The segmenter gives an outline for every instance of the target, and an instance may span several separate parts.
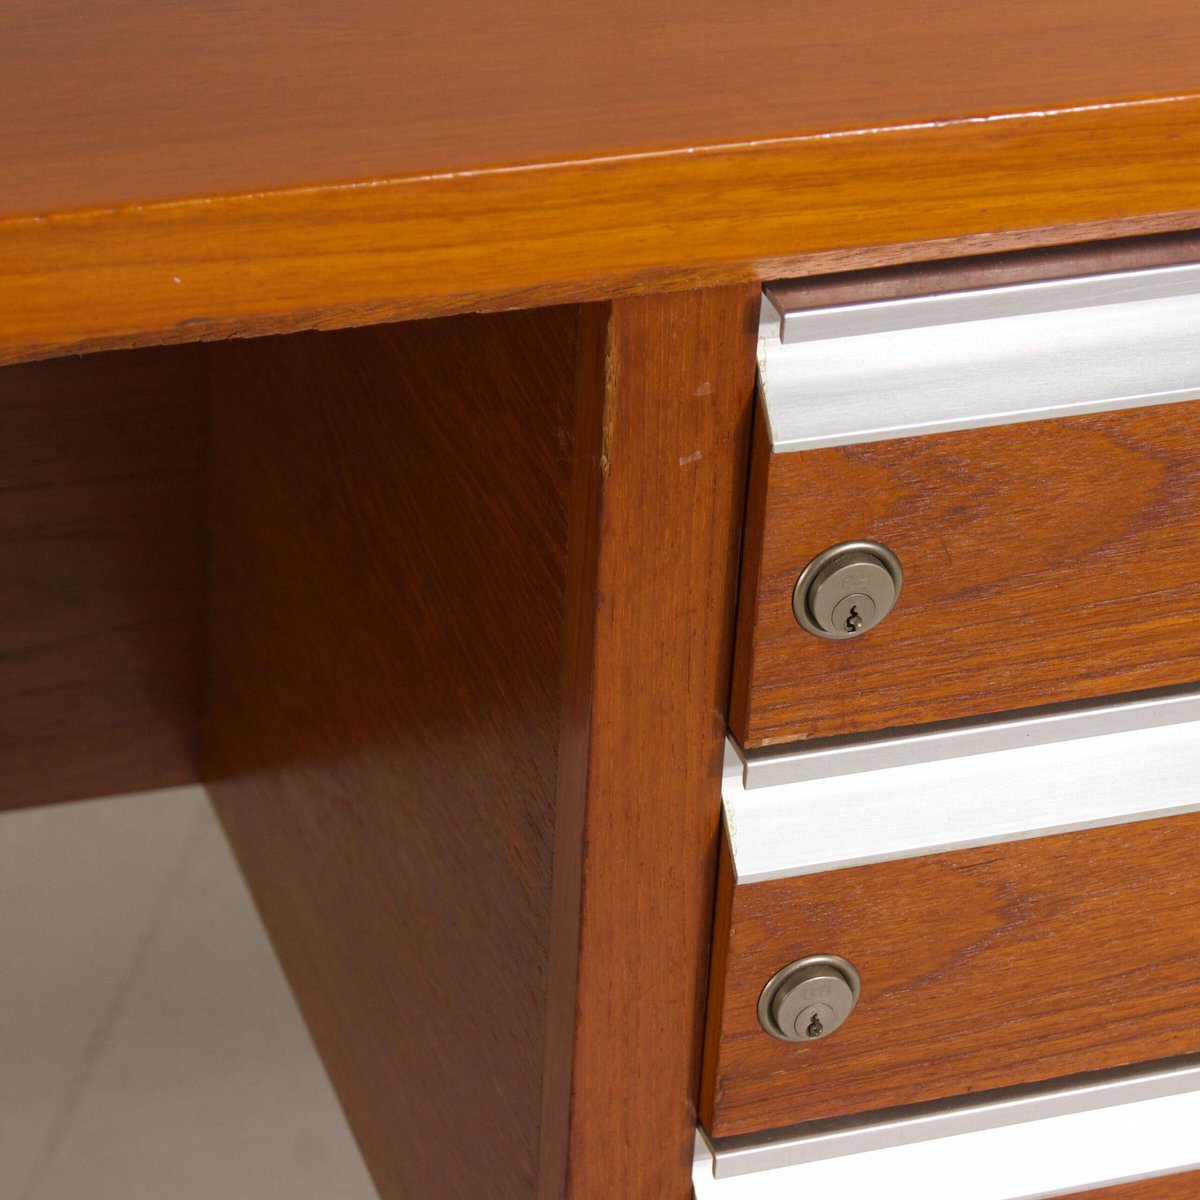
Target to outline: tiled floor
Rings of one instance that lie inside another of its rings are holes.
[[[376,1200],[374,1189],[218,827],[200,789],[174,790],[0,815],[0,1200]]]

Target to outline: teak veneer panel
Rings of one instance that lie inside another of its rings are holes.
[[[232,0],[187,9],[161,0],[142,3],[12,0],[0,8],[0,163],[0,360],[49,355],[66,349],[282,331],[785,276],[813,269],[813,256],[940,239],[976,239],[979,250],[1031,234],[1045,242],[1200,225],[1200,96],[1194,72],[1198,17],[1174,0],[1026,0],[998,7],[934,0],[899,6],[876,0],[802,8],[701,3],[582,5],[540,3],[505,9],[468,0],[421,10],[374,0],[328,5]]]
[[[724,976],[714,980],[703,1117],[708,1130],[719,1137],[1037,1081],[1200,1051],[1200,988],[1200,872],[1200,815],[1187,815],[735,887],[717,927],[729,929]],[[838,1032],[814,1044],[789,1044],[770,1037],[757,1025],[756,1006],[761,989],[779,967],[813,952],[842,955],[862,973],[862,993],[853,1015]]]
[[[770,454],[761,433],[755,449],[732,727],[748,747],[919,723],[1187,682],[1200,676],[1200,401],[810,451]],[[897,553],[906,572],[900,601],[886,620],[861,638],[832,642],[806,634],[790,609],[795,580],[809,559],[832,544],[861,537],[880,541]]]
[[[230,344],[213,351],[210,715],[206,776],[212,797],[383,1200],[435,1195],[531,1197],[537,1170],[557,751],[559,733],[578,311],[562,309]]]
[[[206,432],[203,352],[193,346],[77,358],[0,368],[0,809],[192,782],[198,778],[203,652]]]

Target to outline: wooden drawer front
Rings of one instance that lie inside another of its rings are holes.
[[[1075,1200],[1193,1200],[1200,1195],[1200,1172],[1192,1172],[1163,1176],[1081,1193],[1073,1193]]]
[[[735,886],[728,852],[721,868],[702,1116],[707,1131],[719,1138],[1200,1051],[1200,814],[1191,814]],[[755,1011],[762,987],[781,966],[811,954],[838,954],[856,965],[863,982],[858,1005],[844,1025],[828,1038],[802,1045],[778,1041],[761,1030]]]
[[[789,453],[772,452],[762,432],[756,440],[731,727],[746,748],[900,726],[1192,681],[1200,675],[1200,403],[1190,402]],[[792,592],[803,566],[827,547],[858,538],[878,541],[896,552],[904,568],[903,590],[896,607],[882,623],[857,639],[820,640],[802,630],[792,614]]]

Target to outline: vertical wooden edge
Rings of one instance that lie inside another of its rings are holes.
[[[763,556],[763,543],[772,456],[769,430],[765,414],[755,403],[752,442],[738,600],[730,709],[730,729],[741,744],[746,745],[749,734],[751,687],[753,672],[754,634],[757,602]]]
[[[730,939],[736,879],[727,832],[722,821],[722,834],[719,853],[716,898],[715,902],[707,1012],[706,1017],[699,1113],[701,1121],[706,1125],[711,1124],[715,1103],[717,1082],[719,1074],[719,1052],[724,1013],[726,969]]]
[[[572,1048],[575,1027],[583,842],[583,798],[586,793],[592,687],[591,659],[594,644],[601,488],[601,447],[605,400],[605,368],[611,304],[581,305],[576,369],[575,430],[567,551],[568,565],[564,642],[564,676],[557,776],[546,1005],[546,1025],[537,1195],[544,1200],[563,1196],[568,1162],[568,1124],[565,1117],[570,1107]]]
[[[557,796],[556,865],[549,1004],[554,1011],[543,1101],[540,1200],[594,1200],[597,1196],[682,1200],[689,1195],[715,879],[723,741],[727,723],[737,565],[743,519],[759,288],[749,286],[615,301],[607,311],[601,415],[584,418],[596,465],[584,468],[598,499],[579,486],[574,503],[585,515],[571,529],[585,531],[594,511],[595,538],[575,540],[569,572],[573,618],[591,629],[568,633],[575,645],[570,719],[584,721],[587,729],[563,728],[566,755]],[[569,1050],[570,1067],[552,1060]],[[568,1047],[566,1013],[574,1019]]]

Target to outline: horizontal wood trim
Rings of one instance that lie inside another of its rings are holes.
[[[714,979],[709,1019],[720,1032],[711,1033],[702,1111],[706,1127],[718,1138],[1200,1051],[1200,928],[1196,921],[1200,881],[1194,865],[1200,849],[1200,814],[735,887],[726,918],[730,930],[723,978]],[[820,1042],[794,1045],[771,1038],[757,1025],[756,1004],[762,988],[779,967],[811,953],[839,954],[855,964],[863,977],[859,1006],[840,1030]]]
[[[197,348],[140,351],[9,367],[0,370],[0,809],[186,783],[197,779],[202,666],[206,437],[204,354]]]
[[[72,350],[344,326],[462,311],[744,282],[846,267],[1200,226],[1200,97],[1188,95],[1028,113],[721,145],[507,168],[370,180],[370,185],[318,186],[125,205],[6,218],[0,227],[0,362],[47,356]]]
[[[770,456],[765,472],[756,465],[752,476],[766,500],[751,499],[751,511],[762,510],[763,529],[750,531],[747,545],[761,550],[744,572],[732,726],[744,745],[753,746],[905,725],[1182,683],[1200,678],[1200,641],[1194,634],[1200,596],[1200,401]],[[790,608],[795,580],[808,561],[831,544],[858,538],[878,540],[898,554],[906,572],[900,602],[884,622],[862,638],[830,642],[803,632]]]

